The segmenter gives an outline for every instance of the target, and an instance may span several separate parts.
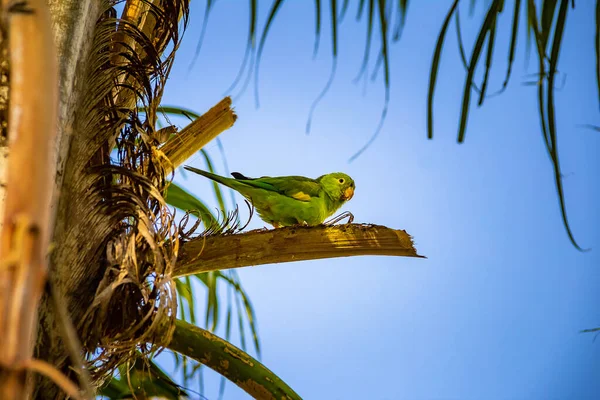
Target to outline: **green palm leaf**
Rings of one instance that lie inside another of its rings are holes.
[[[556,134],[554,126],[549,128],[553,104],[549,104],[549,99],[553,100],[553,88],[547,80],[551,70],[554,76],[559,59],[552,64],[551,59],[547,54],[547,48],[551,38],[554,46],[560,43],[563,33],[559,26],[564,26],[567,14],[560,11],[564,3],[557,0],[542,0],[538,18],[535,0],[514,0],[512,11],[512,22],[509,39],[508,63],[501,88],[492,95],[497,95],[505,90],[510,79],[517,46],[520,12],[523,3],[526,8],[526,43],[525,54],[529,55],[532,39],[538,54],[538,99],[541,128],[546,148],[553,164],[553,171],[560,171],[558,163],[558,152],[552,147],[556,144],[551,136]],[[496,42],[498,20],[505,8],[505,0],[492,0],[489,4],[467,64],[461,37],[459,40],[459,50],[467,71],[462,98],[462,104],[458,127],[458,142],[463,143],[466,134],[470,108],[471,89],[479,93],[478,106],[482,105],[485,99],[491,74],[492,60]],[[390,97],[389,23],[393,9],[397,10],[396,23],[393,30],[393,41],[397,42],[407,17],[408,1],[368,0],[368,16],[363,20],[367,4],[367,0],[359,0],[356,19],[365,23],[367,36],[364,55],[355,83],[367,73],[373,37],[375,9],[377,4],[379,19],[381,49],[376,60],[373,75],[383,66],[385,99],[381,117],[374,133],[362,148],[348,160],[353,161],[371,145],[380,133],[387,114]],[[456,11],[457,34],[460,38],[458,10],[458,0],[455,0],[442,23],[431,66],[427,99],[427,137],[433,138],[433,101],[444,40],[452,16]],[[329,89],[336,69],[338,34],[337,26],[346,12],[349,2],[344,0],[338,20],[336,0],[331,0],[331,11],[330,16],[332,29],[333,55],[332,71],[325,87],[312,105],[306,131],[310,130],[312,115],[317,105]],[[254,69],[256,106],[259,106],[258,87],[259,65],[268,34],[282,5],[284,0],[274,0],[261,35]],[[563,222],[570,240],[577,249],[582,250],[575,240],[567,218],[562,185],[556,177],[556,185]],[[315,0],[315,54],[320,40],[322,5],[320,0]],[[481,91],[472,80],[486,44],[485,67]],[[595,44],[597,60],[600,60],[600,1],[596,2],[596,33]],[[599,104],[600,100],[600,61],[596,61],[596,69]],[[251,20],[256,21],[258,7],[250,7]],[[472,17],[476,1],[470,0],[469,13]],[[573,9],[575,4],[571,1]]]
[[[300,399],[299,395],[294,392],[283,380],[255,359],[230,343],[203,329],[178,319],[176,323],[176,328],[171,342],[167,347],[172,350],[193,359],[214,370],[241,388],[255,398],[265,398],[268,394],[271,398]]]

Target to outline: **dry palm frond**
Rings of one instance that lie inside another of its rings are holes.
[[[71,145],[64,181],[69,183],[62,194],[55,240],[57,247],[52,259],[54,272],[62,287],[73,288],[67,295],[72,316],[77,323],[85,349],[93,355],[95,377],[100,378],[111,372],[126,357],[135,357],[136,350],[149,351],[158,349],[169,338],[171,325],[176,313],[175,288],[171,274],[178,250],[178,230],[172,215],[162,197],[167,185],[168,163],[155,146],[153,139],[157,108],[180,40],[179,19],[183,15],[183,28],[187,22],[188,0],[155,1],[128,1],[126,19],[115,19],[107,12],[98,22],[85,80],[85,96],[74,125],[75,134]],[[131,12],[132,3],[138,4],[138,13]],[[144,342],[154,343],[149,347],[139,346]],[[138,106],[144,107],[144,113],[138,113]],[[116,144],[116,151],[110,151]]]
[[[239,208],[237,204],[234,210],[227,212],[220,212],[218,209],[219,217],[211,223],[204,221],[205,225],[205,230],[197,234],[195,233],[203,220],[197,219],[192,228],[185,230],[189,221],[189,216],[195,214],[194,210],[189,210],[182,218],[179,225],[180,238],[183,242],[200,237],[204,237],[220,235],[228,235],[240,233],[249,225],[254,213],[254,208],[250,202],[244,200],[249,212],[246,222],[243,224],[240,218]]]
[[[329,258],[373,255],[411,257],[424,258],[418,254],[411,236],[405,231],[372,224],[346,224],[329,226],[323,225],[312,227],[287,227],[269,230],[261,229],[246,232],[235,235],[214,235],[185,242],[182,246],[176,267],[173,272],[174,277],[181,277],[203,273],[244,267],[277,263]],[[223,253],[223,247],[229,250]]]

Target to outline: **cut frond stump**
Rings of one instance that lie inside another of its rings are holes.
[[[236,115],[231,107],[232,101],[230,97],[226,97],[208,111],[196,119],[184,128],[177,134],[172,136],[160,149],[170,161],[174,170],[176,168],[201,149],[208,143],[226,130],[232,127],[238,117]]]
[[[208,236],[196,238],[185,243],[181,248],[177,264],[173,272],[174,276],[178,277],[211,271],[284,262],[288,262],[342,257],[372,255],[414,257],[426,258],[417,254],[411,236],[403,230],[398,230],[379,225],[365,224],[347,224],[343,225],[308,227],[291,227],[269,230],[258,230],[237,234]]]

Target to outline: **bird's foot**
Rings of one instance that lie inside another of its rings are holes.
[[[331,226],[347,218],[349,220],[345,223],[349,224],[353,222],[354,218],[353,214],[348,211],[346,211],[335,217],[334,217],[328,221],[325,221],[323,224],[327,226]]]
[[[288,225],[288,227],[293,228],[301,228],[310,227],[310,226],[307,221],[302,220],[304,221],[297,221],[297,223],[292,225]]]

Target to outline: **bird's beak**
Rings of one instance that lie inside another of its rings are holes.
[[[354,189],[353,187],[349,187],[345,189],[342,196],[342,199],[345,201],[349,200],[353,197],[354,193]]]

